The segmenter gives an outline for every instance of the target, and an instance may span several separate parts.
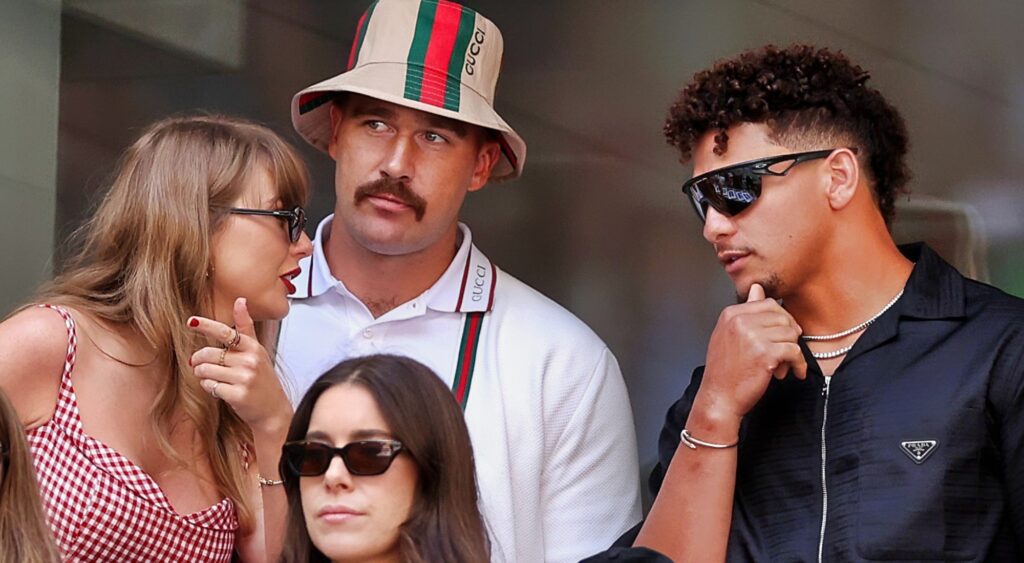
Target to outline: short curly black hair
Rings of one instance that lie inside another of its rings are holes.
[[[689,161],[696,142],[708,132],[715,132],[715,154],[723,154],[727,149],[729,128],[743,123],[765,123],[771,131],[772,140],[786,146],[808,150],[844,145],[858,147],[858,159],[867,164],[869,180],[873,180],[875,198],[885,222],[892,223],[895,195],[906,190],[911,175],[905,163],[908,141],[906,126],[899,112],[876,90],[865,85],[870,75],[840,52],[799,44],[783,48],[770,45],[742,53],[695,74],[691,83],[684,87],[670,109],[664,130],[668,142],[680,150],[682,163]]]

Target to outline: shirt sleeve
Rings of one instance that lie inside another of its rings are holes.
[[[680,442],[680,434],[686,422],[703,375],[703,367],[699,367],[693,372],[690,383],[681,398],[669,408],[659,439],[659,461],[652,471],[648,482],[652,495],[655,499],[660,490],[668,467]],[[604,563],[608,562],[637,563],[672,563],[669,558],[651,549],[640,547],[632,547],[644,522],[640,522],[617,539],[611,548],[585,559],[580,563]]]
[[[672,460],[681,440],[680,435],[685,426],[702,379],[704,367],[702,366],[695,369],[692,375],[690,383],[681,398],[669,408],[658,442],[659,461],[649,476],[648,483],[652,498],[656,498],[662,484],[669,465]]]
[[[635,548],[631,547],[625,548],[614,547],[606,551],[587,558],[579,563],[673,563],[671,559],[660,553],[650,549],[644,548]]]
[[[993,406],[997,423],[997,438],[1002,457],[1002,474],[1005,478],[1005,489],[1008,495],[1005,505],[1008,511],[1009,521],[1019,546],[1024,546],[1024,479],[1020,478],[1024,473],[1024,327],[1016,327],[1011,336],[1004,343],[993,368],[990,399]]]
[[[618,364],[609,350],[605,347],[587,386],[545,465],[543,484],[544,553],[547,562],[576,562],[582,557],[603,549],[612,541],[640,519],[639,476],[635,433],[628,395]]]

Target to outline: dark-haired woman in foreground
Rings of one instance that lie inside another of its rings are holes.
[[[481,563],[490,560],[485,527],[477,505],[477,491],[470,441],[461,410],[450,391],[431,370],[414,360],[398,356],[378,355],[346,360],[320,377],[311,387],[296,410],[283,451],[280,470],[288,497],[289,517],[282,563],[341,562]]]

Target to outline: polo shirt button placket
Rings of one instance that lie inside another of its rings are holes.
[[[379,327],[371,325],[359,330],[353,334],[351,341],[351,348],[354,355],[359,356],[371,355],[376,353],[379,349],[382,333]]]

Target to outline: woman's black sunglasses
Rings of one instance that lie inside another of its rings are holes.
[[[707,208],[710,207],[727,216],[733,216],[743,211],[755,202],[761,193],[763,176],[784,176],[797,164],[810,160],[825,158],[832,154],[836,149],[821,150],[780,155],[749,161],[713,170],[695,177],[684,183],[681,189],[689,198],[702,222],[706,221]],[[789,163],[783,167],[772,169],[776,164]],[[856,148],[850,149],[856,154]]]
[[[233,214],[241,214],[271,216],[286,219],[288,222],[288,229],[290,241],[294,243],[298,241],[306,225],[306,216],[304,210],[301,206],[296,206],[290,210],[270,210],[239,208],[229,208],[229,212]]]
[[[403,449],[402,443],[395,440],[366,440],[352,442],[340,448],[317,442],[301,441],[289,442],[283,445],[283,456],[290,470],[296,475],[306,477],[322,475],[326,472],[335,456],[341,456],[349,474],[363,476],[381,475],[388,469],[395,458]]]

